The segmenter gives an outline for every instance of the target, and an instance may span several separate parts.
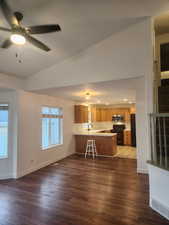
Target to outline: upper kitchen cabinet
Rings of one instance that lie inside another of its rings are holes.
[[[98,122],[103,122],[110,121],[108,122],[112,121],[112,116],[115,115],[122,115],[124,118],[124,122],[129,122],[130,120],[130,109],[128,108],[114,108],[106,107],[108,108],[100,107],[96,107],[96,121]],[[94,122],[95,122],[95,121],[91,121]]]
[[[136,114],[136,108],[134,106],[130,108],[130,114]]]
[[[88,107],[83,105],[75,105],[75,123],[87,123],[88,121]]]
[[[100,113],[100,120],[102,121],[106,121],[107,117],[106,119],[106,109],[105,108],[101,108]]]
[[[96,106],[91,106],[91,122],[97,122],[97,111]]]
[[[101,108],[96,108],[96,120],[97,122],[101,122]]]
[[[112,116],[115,115],[119,115],[123,116],[124,120],[124,122],[129,122],[130,120],[130,115],[131,113],[135,113],[135,109],[134,107],[130,108],[122,108],[104,107],[98,107],[94,105],[89,107],[89,111],[88,112],[88,107],[83,105],[76,105],[75,108],[75,123],[85,123],[89,122],[90,119],[92,123],[93,122],[111,122],[112,120]]]
[[[124,114],[125,122],[129,122],[130,120],[130,109],[125,109],[125,110]]]
[[[95,117],[96,120],[94,121],[98,122],[111,121],[112,121],[112,117],[111,110],[107,108],[96,107],[96,119]]]

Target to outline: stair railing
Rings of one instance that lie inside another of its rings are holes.
[[[169,113],[152,113],[154,114],[150,114],[150,123],[151,143],[151,160],[148,162],[154,165],[162,168],[169,169]]]

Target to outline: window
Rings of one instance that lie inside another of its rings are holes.
[[[163,43],[165,44],[161,44],[160,47],[160,54],[161,68],[161,72],[164,72],[169,71],[169,63],[168,59],[169,55],[169,43]]]
[[[8,154],[8,104],[0,104],[0,158],[7,158]]]
[[[62,113],[62,109],[60,108],[46,107],[42,107],[42,149],[46,149],[52,147],[56,145],[62,144],[62,120],[63,116]]]

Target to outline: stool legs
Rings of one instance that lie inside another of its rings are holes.
[[[97,152],[95,140],[94,141],[94,151],[96,156],[98,156],[98,153]]]
[[[88,140],[87,142],[85,154],[85,159],[87,156],[88,155],[92,155],[93,159],[96,158],[94,157],[98,155],[97,152],[95,140]]]

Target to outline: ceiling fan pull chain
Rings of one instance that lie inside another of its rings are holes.
[[[22,54],[21,53],[22,49],[18,46],[18,52],[16,52],[15,56],[18,62],[18,63],[22,63],[22,59],[20,58],[22,58]]]

